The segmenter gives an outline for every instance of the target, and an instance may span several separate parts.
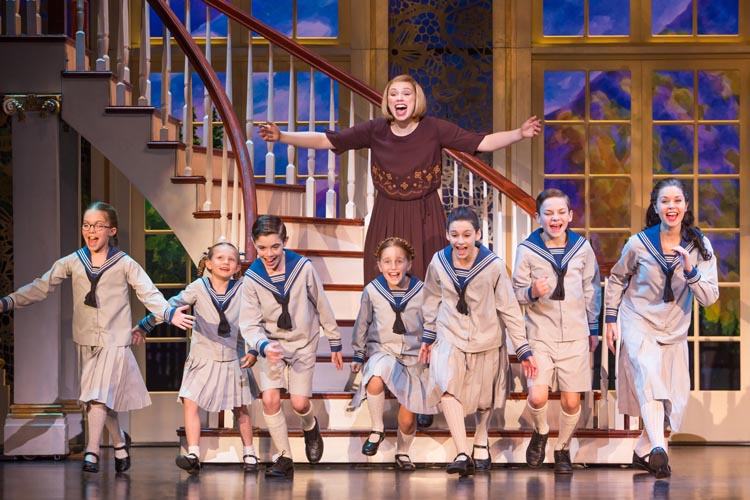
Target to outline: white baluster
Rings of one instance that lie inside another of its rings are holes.
[[[86,71],[85,63],[86,49],[86,35],[84,31],[84,0],[77,0],[76,5],[76,31],[75,36],[76,58],[76,71]],[[17,33],[10,33],[13,34],[20,34],[20,16],[18,22],[19,24]],[[16,13],[18,16],[18,4],[16,4]]]
[[[315,217],[316,194],[314,174],[315,168],[315,150],[310,147],[307,151],[307,162],[308,176],[306,182],[306,217]],[[310,76],[309,111],[309,132],[315,132],[315,97],[314,70],[311,66]]]
[[[468,186],[469,200],[469,205],[470,207],[474,207],[474,195],[473,188],[474,190],[473,181],[473,172],[469,171],[468,176],[469,188]]]
[[[241,249],[239,238],[240,214],[240,206],[239,173],[236,162],[232,160],[233,181],[232,182],[232,205],[231,236],[230,240],[236,247]]]
[[[267,121],[270,123],[274,122],[274,87],[273,52],[273,48],[270,43],[268,46],[268,87],[267,110]],[[275,157],[273,150],[275,143],[273,142],[267,142],[267,152],[265,158],[265,183],[275,183]]]
[[[205,185],[205,198],[203,206],[204,211],[211,210],[212,204],[213,172],[213,113],[212,102],[207,88],[204,83],[204,106],[203,129],[203,145],[206,149],[206,163],[204,176],[206,180]],[[211,26],[210,9],[207,5],[206,9],[205,56],[210,66],[211,63]]]
[[[374,184],[372,178],[372,153],[370,149],[368,149],[367,158],[367,173],[366,196],[366,205],[365,226],[369,226],[370,217],[373,209],[375,195]],[[369,106],[369,119],[372,120],[374,115],[374,107],[371,103]]]
[[[150,106],[151,102],[151,90],[150,71],[151,61],[150,30],[150,9],[147,0],[143,0],[141,31],[140,71],[139,87],[140,95],[138,101],[138,106]]]
[[[356,209],[354,198],[355,194],[355,176],[356,172],[355,165],[355,154],[354,150],[349,150],[347,156],[347,202],[345,210],[345,218],[352,219],[355,217]],[[354,92],[350,91],[349,110],[350,108],[349,119],[349,127],[354,127]]]
[[[172,98],[170,86],[171,78],[171,38],[169,30],[164,25],[163,30],[162,59],[161,103],[161,124],[159,141],[169,141],[168,119],[171,112],[171,104]]]
[[[26,5],[27,20],[26,21],[27,30],[26,35],[41,35],[41,17],[39,12],[40,6],[40,0],[27,0]]]
[[[327,165],[328,169],[327,177],[328,185],[328,189],[326,193],[326,218],[336,218],[337,214],[337,208],[335,186],[335,168],[336,162],[334,153],[330,149],[328,152],[328,161]],[[333,130],[335,126],[334,84],[334,81],[331,77],[329,91],[329,129]]]
[[[100,0],[97,18],[97,45],[98,57],[96,61],[96,71],[110,71],[109,44],[110,35],[109,30],[109,14],[108,16],[109,2],[106,0]]]
[[[489,248],[490,244],[489,226],[488,211],[489,200],[488,199],[488,189],[486,181],[482,181],[482,226],[483,244]]]
[[[222,159],[221,184],[220,195],[220,234],[219,241],[227,241],[228,211],[227,207],[228,203],[229,161],[228,154],[231,148],[231,145],[226,132],[226,128],[224,128]],[[226,57],[226,93],[230,103],[232,100],[232,55],[231,26],[228,26],[226,41],[227,48]]]
[[[6,0],[6,34],[11,36],[16,35],[20,35],[21,33],[22,20],[20,14],[20,0]],[[80,1],[82,4],[82,0],[78,0]],[[76,5],[78,11],[78,4],[77,6]]]
[[[246,144],[250,158],[255,168],[257,165],[254,154],[254,143],[252,139],[253,135],[254,105],[253,78],[252,33],[248,33],[248,40],[247,73],[247,80],[246,93],[247,97],[246,104],[246,114],[245,118],[246,122]]]
[[[193,108],[192,85],[192,73],[190,67],[189,59],[184,56],[184,74],[183,95],[184,99],[182,127],[182,140],[185,145],[185,167],[181,175],[189,176],[193,175],[192,174],[193,132]],[[188,33],[192,32],[191,31],[190,0],[185,0],[185,26]]]
[[[290,54],[289,87],[288,112],[288,131],[293,132],[296,130],[296,101],[295,97],[296,93],[296,81],[294,67],[294,58]],[[291,144],[287,146],[288,164],[286,168],[286,184],[291,185],[296,183],[296,169],[294,162],[295,147]]]
[[[496,207],[494,214],[494,231],[495,253],[507,262],[506,255],[506,233],[505,229],[507,214],[507,205],[505,197],[500,195],[497,189],[493,189],[493,206]]]
[[[116,106],[125,106],[127,103],[127,87],[130,82],[129,55],[130,43],[129,8],[129,0],[119,0],[119,6],[118,11],[119,15],[118,32],[117,69],[118,81],[116,88]]]
[[[453,191],[453,195],[452,208],[455,208],[459,206],[459,178],[458,180],[459,172],[459,167],[457,162],[453,160]]]

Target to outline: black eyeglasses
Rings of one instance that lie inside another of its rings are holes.
[[[102,223],[98,222],[94,224],[90,224],[85,222],[81,225],[82,230],[85,231],[89,231],[92,229],[97,232],[104,230],[102,229],[107,229],[111,227]]]

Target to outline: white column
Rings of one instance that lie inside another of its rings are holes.
[[[354,219],[356,212],[356,208],[354,199],[355,195],[355,180],[356,175],[355,162],[355,154],[354,150],[350,150],[347,154],[347,202],[345,210],[345,217],[349,219]],[[349,127],[354,127],[354,92],[350,91],[349,108]]]
[[[169,141],[168,119],[171,112],[171,100],[172,100],[170,87],[171,77],[171,39],[169,30],[164,25],[163,30],[161,85],[161,120],[162,124],[160,130],[159,141]],[[187,61],[187,57],[184,59]]]
[[[295,97],[296,93],[296,80],[294,68],[294,58],[290,54],[289,87],[288,112],[288,125],[287,130],[293,133],[296,129],[296,101]],[[291,144],[287,146],[287,151],[288,163],[286,169],[286,185],[296,184],[296,168],[294,162],[295,147]]]
[[[308,217],[314,217],[316,212],[316,195],[314,174],[315,168],[315,150],[310,147],[307,151],[307,162],[308,176],[306,182],[306,191],[305,200],[306,206],[305,215]],[[314,70],[311,66],[310,73],[309,111],[309,132],[315,132],[315,95]]]
[[[210,211],[212,207],[213,171],[213,111],[212,102],[207,88],[204,84],[204,105],[203,128],[203,145],[206,150],[205,168],[204,175],[206,180],[204,189],[205,193],[205,199],[203,205],[203,211]],[[206,12],[205,51],[205,56],[209,64],[211,64],[211,28],[210,9],[207,5]]]
[[[181,175],[188,176],[192,175],[193,132],[193,117],[192,74],[188,58],[184,56],[184,76],[183,95],[184,99],[182,127],[182,140],[185,145],[185,166]],[[190,0],[185,0],[185,24],[186,30],[189,34],[191,30]]]
[[[100,0],[97,15],[97,48],[98,56],[96,62],[96,71],[110,71],[110,59],[108,54],[109,50],[109,40],[110,36],[109,29],[109,17],[108,13],[109,7],[109,2],[106,0]]]
[[[26,11],[27,15],[26,24],[27,29],[26,32],[27,35],[41,35],[41,17],[39,12],[40,6],[40,0],[26,0]]]
[[[84,29],[84,0],[77,0],[76,5],[76,31],[75,36],[76,58],[76,63],[75,65],[76,71],[86,71],[85,61],[86,49],[86,35]]]
[[[335,155],[330,149],[328,152],[327,175],[328,189],[326,193],[326,218],[335,218],[337,215],[337,208],[335,186]],[[335,114],[334,91],[334,81],[331,77],[330,81],[329,96],[329,127],[332,131],[335,127]]]
[[[116,86],[116,106],[125,106],[127,103],[127,87],[130,82],[129,55],[130,41],[129,10],[129,0],[119,0],[118,9],[119,18],[118,29],[117,64],[117,72],[118,82]]]
[[[273,53],[273,47],[269,42],[268,49],[268,76],[267,99],[267,121],[272,124],[275,120],[274,107],[274,84]],[[265,182],[271,184],[275,182],[275,156],[273,152],[275,142],[267,141],[267,152],[265,158]]]

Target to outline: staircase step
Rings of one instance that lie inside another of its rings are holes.
[[[632,449],[641,431],[579,429],[571,440],[570,449],[574,463],[595,464],[629,464],[632,457]],[[322,430],[325,447],[321,463],[385,464],[394,462],[396,434],[395,430],[386,430],[386,440],[381,444],[377,455],[369,458],[361,453],[361,448],[369,434],[369,430],[340,432]],[[201,461],[207,463],[239,463],[243,454],[240,433],[231,429],[203,429],[201,433]],[[409,453],[414,462],[420,464],[444,464],[452,461],[456,453],[454,444],[447,430],[432,430],[418,431]],[[525,464],[525,451],[531,438],[531,431],[513,431],[493,429],[489,431],[489,443],[493,464]],[[275,451],[267,431],[261,430],[255,433],[256,450],[262,461],[270,462]],[[297,463],[306,463],[303,433],[299,430],[289,430],[292,456]],[[180,437],[181,453],[187,452],[183,428],[176,431]],[[553,444],[547,446],[545,463],[553,463]],[[556,432],[550,432],[552,439],[556,439]],[[469,431],[468,435],[471,439],[474,433]]]

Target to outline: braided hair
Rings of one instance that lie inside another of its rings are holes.
[[[661,219],[656,209],[656,205],[659,194],[664,187],[676,187],[682,191],[687,206],[681,224],[681,238],[686,241],[691,242],[698,248],[701,256],[704,260],[710,260],[713,254],[707,250],[703,241],[703,235],[699,228],[694,225],[695,219],[694,215],[690,208],[690,194],[683,181],[676,178],[666,178],[657,182],[650,195],[650,203],[647,210],[646,217],[646,225],[644,229],[661,223]]]
[[[231,242],[222,241],[215,244],[208,248],[207,252],[204,252],[198,264],[197,269],[197,276],[202,277],[205,271],[206,267],[206,262],[212,258],[215,249],[221,246],[226,246],[234,250],[237,256],[238,263],[239,263],[240,255],[238,249]],[[235,274],[234,279],[239,278]],[[242,271],[238,271],[237,275],[238,274]]]

